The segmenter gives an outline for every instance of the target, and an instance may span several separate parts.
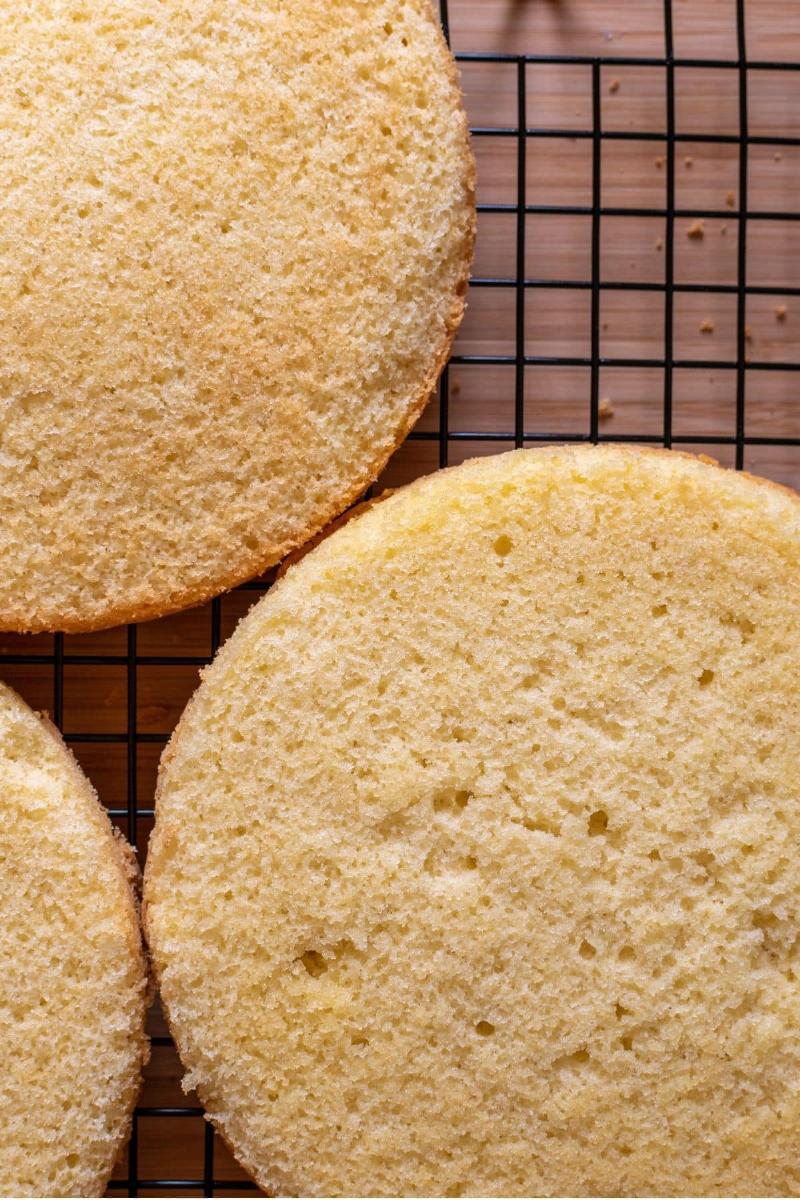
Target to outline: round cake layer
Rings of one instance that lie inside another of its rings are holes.
[[[413,424],[431,393],[462,315],[474,230],[474,169],[454,65],[426,0],[200,0],[106,0],[24,4],[0,0],[0,129],[0,507],[0,628],[80,630],[150,617],[197,602],[263,570],[314,533],[364,491]]]
[[[132,884],[137,874],[131,850],[113,831],[90,785],[53,727],[36,716],[15,693],[0,683],[0,1196],[101,1196],[121,1145],[128,1134],[147,1046],[144,1031],[146,975]]]
[[[800,765],[800,503],[790,492],[684,455],[610,448],[561,448],[486,458],[416,482],[341,528],[298,563],[248,615],[205,676],[164,759],[146,890],[148,928],[163,995],[188,1076],[241,1160],[265,1189],[296,1194],[392,1195],[793,1194],[800,1192],[800,936]]]

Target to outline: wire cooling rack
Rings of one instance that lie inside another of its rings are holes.
[[[676,55],[675,23],[680,1],[658,0],[663,54],[620,54],[609,30],[608,54],[459,52],[481,177],[491,185],[480,197],[478,255],[467,323],[431,406],[383,478],[391,484],[471,455],[555,441],[645,443],[705,450],[738,468],[752,466],[787,482],[800,482],[800,422],[794,393],[800,362],[791,333],[792,276],[800,174],[792,181],[800,136],[751,116],[753,81],[790,95],[800,77],[800,61],[748,60],[746,0],[723,5],[731,54],[695,58]],[[253,600],[270,585],[268,576],[195,611],[148,625],[82,637],[0,637],[0,672],[36,706],[49,709],[119,824],[144,855],[153,817],[152,791],[158,754],[204,666]],[[157,1013],[153,1017],[154,1058],[128,1150],[109,1189],[111,1194],[258,1194],[202,1118],[202,1108],[181,1098],[173,1046]],[[446,36],[458,15],[477,0],[440,0]],[[753,156],[779,173],[771,190],[754,183]],[[511,18],[536,5],[558,10],[552,0],[507,0]],[[707,164],[705,181],[693,194],[685,185],[702,158]],[[628,150],[634,149],[647,169],[632,182]],[[702,78],[699,102],[687,110],[681,98]],[[559,106],[559,80],[570,77],[569,102]],[[530,171],[543,158],[549,164],[544,182]],[[791,6],[776,6],[782,29],[791,19]],[[615,222],[626,222],[627,235],[614,241]],[[628,91],[621,123],[613,106]],[[765,14],[774,0],[759,0]]]

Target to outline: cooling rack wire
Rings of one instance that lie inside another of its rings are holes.
[[[479,171],[479,238],[468,313],[450,363],[422,420],[384,472],[379,489],[476,455],[553,442],[611,441],[686,448],[800,487],[800,353],[794,331],[800,317],[800,208],[800,8],[775,0],[711,0],[699,5],[676,0],[570,0],[441,0],[441,19],[460,64]],[[35,707],[50,711],[122,829],[144,855],[153,817],[152,796],[158,757],[203,667],[270,580],[269,575],[191,612],[143,625],[83,636],[0,636],[0,674]],[[211,1196],[259,1194],[207,1124],[197,1101],[182,1095],[175,1051],[156,1008],[151,1017],[153,1056],[129,1146],[115,1173],[109,1194]]]

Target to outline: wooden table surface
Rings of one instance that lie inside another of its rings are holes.
[[[449,0],[450,22],[455,50],[603,56],[663,56],[663,0]],[[105,802],[111,809],[124,809],[128,800],[128,633],[122,629],[62,640],[64,654],[102,656],[104,663],[64,666],[63,721],[67,734],[119,734],[119,743],[83,742],[73,747]],[[526,68],[528,127],[563,130],[564,136],[527,139],[527,204],[586,206],[592,199],[592,141],[572,135],[592,128],[591,66],[534,64]],[[680,437],[733,436],[736,427],[735,372],[712,364],[736,359],[736,294],[683,292],[674,297],[675,358],[712,362],[704,369],[675,369],[672,430]],[[690,217],[675,220],[675,280],[680,283],[735,285],[737,279],[739,148],[735,145],[684,141],[678,147],[675,202],[682,209],[718,210],[724,215],[705,221],[702,238],[689,237]],[[800,437],[799,375],[753,365],[800,361],[800,296],[749,296],[746,434],[757,437]],[[510,280],[507,286],[473,289],[456,355],[514,355],[515,351],[516,213],[481,213],[475,276]],[[525,296],[525,354],[583,359],[591,354],[589,289],[531,288]],[[589,431],[590,371],[588,366],[530,365],[525,372],[525,432],[579,436]],[[591,279],[592,217],[580,214],[530,214],[526,220],[526,277],[566,284]],[[514,366],[453,365],[450,370],[449,430],[490,435],[514,430]],[[665,219],[651,216],[606,216],[599,227],[601,280],[659,284],[665,279]],[[666,127],[666,73],[662,68],[606,65],[601,74],[602,128],[662,135]],[[609,207],[664,207],[666,187],[662,142],[633,139],[602,142],[601,203]],[[663,355],[664,297],[660,291],[602,291],[601,356],[651,360]],[[739,132],[738,72],[685,67],[675,70],[677,132],[686,136]],[[661,435],[663,415],[662,369],[607,367],[600,371],[600,393],[614,411],[601,425],[602,436]],[[161,1119],[139,1118],[139,1175],[144,1178],[202,1177],[204,1131],[202,1118]],[[674,0],[675,53],[679,58],[736,58],[735,0]],[[197,666],[188,663],[169,666],[139,664],[135,670],[137,734],[168,735],[197,682]],[[798,285],[800,222],[750,220],[748,234],[748,281],[778,289]],[[750,147],[749,205],[752,210],[797,213],[800,184],[800,147],[757,145]],[[465,64],[462,78],[472,124],[513,128],[517,121],[517,64]],[[767,137],[796,136],[800,109],[800,74],[750,71],[750,133]],[[800,5],[778,0],[746,0],[749,58],[800,61]],[[210,649],[211,606],[138,627],[136,649],[138,656],[206,656]],[[36,707],[53,710],[53,662],[17,665],[1,657],[22,653],[53,654],[53,638],[0,635],[0,673]],[[476,137],[480,202],[514,205],[517,195],[517,145],[514,136]],[[148,1069],[142,1105],[186,1105],[174,1050],[157,1046]],[[800,487],[800,447],[747,446],[744,464],[751,470]],[[439,466],[439,441],[406,442],[387,467],[382,482],[394,486]],[[150,809],[160,743],[137,741],[135,767],[138,807]],[[221,600],[222,636],[228,635],[257,594],[237,591]],[[507,448],[489,437],[447,445],[449,462]],[[218,1179],[246,1179],[217,1138],[214,1170]],[[432,433],[438,429],[440,401],[434,400],[417,428]],[[143,855],[152,820],[143,816],[135,831]],[[711,450],[721,461],[733,462],[733,446]],[[156,1011],[151,1029],[164,1032]]]

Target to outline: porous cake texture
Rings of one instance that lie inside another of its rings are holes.
[[[455,68],[427,0],[40,0],[0,0],[0,509],[0,628],[84,630],[152,617],[204,599],[274,564],[358,497],[414,423],[433,389],[461,318],[474,237],[474,170]]]
[[[242,1162],[269,1191],[317,1195],[797,1195],[800,1191],[800,945],[797,916],[800,899],[800,503],[786,490],[687,456],[616,448],[560,448],[491,457],[416,482],[341,528],[300,561],[248,615],[206,674],[165,756],[146,888],[147,925],[164,998],[188,1076]]]
[[[90,785],[53,727],[33,713],[15,693],[0,683],[0,1196],[101,1196],[120,1148],[128,1134],[147,1048],[144,1027],[146,973],[133,888],[136,872],[132,851],[113,831]]]

